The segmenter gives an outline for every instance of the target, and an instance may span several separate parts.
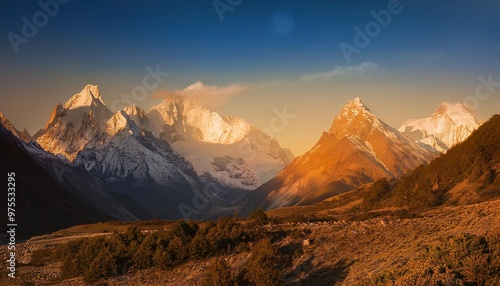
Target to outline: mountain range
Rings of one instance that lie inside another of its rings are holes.
[[[225,116],[209,110],[196,100],[178,96],[170,96],[147,112],[134,104],[114,113],[106,107],[97,85],[87,85],[65,103],[56,106],[46,126],[32,136],[25,130],[19,131],[0,113],[1,123],[16,140],[15,145],[22,149],[26,158],[52,178],[51,182],[87,207],[95,207],[105,217],[119,220],[196,218],[209,218],[235,211],[246,213],[255,208],[274,209],[286,206],[313,204],[383,178],[390,179],[400,177],[421,165],[426,164],[469,136],[480,124],[462,104],[443,103],[431,117],[407,121],[397,130],[382,121],[358,98],[349,101],[335,118],[328,132],[324,132],[311,150],[296,158],[276,140],[239,117]],[[198,82],[188,88],[198,89],[204,83]],[[4,132],[2,141],[13,141]]]
[[[206,109],[195,101],[179,98],[169,98],[147,112],[134,105],[114,113],[107,108],[101,97],[99,88],[94,85],[88,85],[65,103],[56,106],[47,124],[32,137],[26,132],[20,132],[2,115],[2,123],[17,137],[27,142],[23,145],[33,159],[64,187],[73,190],[76,197],[84,197],[100,208],[111,217],[121,220],[158,218],[209,218],[211,211],[235,202],[251,190],[271,178],[293,159],[290,150],[281,148],[278,142],[245,121],[236,117],[222,116]]]
[[[398,212],[404,217],[430,208],[435,210],[442,206],[461,206],[479,204],[484,202],[498,200],[500,196],[500,115],[496,114],[483,124],[466,139],[450,148],[446,153],[441,155],[427,164],[421,165],[400,177],[390,179],[383,178],[371,183],[363,185],[341,195],[331,197],[313,204],[305,206],[293,206],[274,210],[269,213],[282,217],[288,217],[292,215],[309,215],[348,214],[352,216],[370,217],[377,214],[382,214],[390,210]]]
[[[279,143],[245,121],[236,117],[222,116],[205,108],[195,101],[178,97],[165,99],[162,103],[147,112],[134,105],[128,107],[114,115],[103,103],[98,86],[87,85],[82,91],[71,98],[64,105],[57,105],[46,127],[35,134],[34,138],[44,149],[54,154],[61,154],[71,161],[75,160],[78,153],[89,145],[96,146],[95,142],[103,139],[102,134],[114,135],[124,127],[126,116],[134,122],[136,129],[151,133],[154,137],[167,143],[192,163],[202,183],[215,183],[220,191],[217,195],[225,199],[234,200],[235,193],[227,190],[246,191],[254,189],[267,180],[271,178],[293,159],[291,152],[280,147]],[[245,148],[251,150],[253,156],[250,158],[240,151]]]

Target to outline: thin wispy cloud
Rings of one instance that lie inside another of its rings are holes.
[[[310,81],[321,80],[323,81],[338,77],[346,77],[360,75],[366,75],[366,74],[370,75],[378,70],[378,65],[372,62],[364,62],[360,64],[353,66],[337,66],[333,69],[329,71],[309,74],[304,75],[299,78],[300,81]]]
[[[207,85],[200,81],[197,82],[183,89],[172,91],[164,90],[156,92],[153,96],[155,98],[170,98],[181,97],[186,99],[195,100],[207,107],[216,107],[222,105],[232,97],[248,90],[249,86],[242,83],[237,83],[225,86]]]

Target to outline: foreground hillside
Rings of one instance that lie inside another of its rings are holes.
[[[108,283],[100,285],[218,285],[278,285],[392,285],[436,285],[439,281],[446,285],[499,285],[500,275],[500,200],[465,206],[445,206],[404,216],[396,211],[368,219],[352,217],[348,219],[308,220],[299,216],[289,220],[267,219],[262,213],[255,212],[250,220],[223,219],[215,223],[173,223],[154,222],[150,224],[135,225],[142,229],[142,234],[122,223],[89,225],[77,227],[42,237],[33,238],[21,246],[19,252],[25,264],[18,268],[18,277],[14,285],[35,283],[39,285],[85,285],[85,281]],[[132,244],[130,250],[135,249],[126,270],[106,273],[105,278],[93,279],[104,273],[114,250],[112,241],[119,238]],[[68,259],[76,257],[91,257],[88,246],[97,251],[102,243],[109,245],[81,266],[68,264]],[[73,267],[81,267],[85,274],[74,278],[68,273],[69,269],[81,271]],[[147,253],[165,253],[148,261]],[[56,257],[72,251],[77,254],[61,259]],[[2,275],[1,285],[9,285],[6,275]],[[152,232],[148,230],[164,228],[168,230]],[[85,241],[77,242],[80,237],[87,237]],[[166,246],[155,244],[168,241]]]

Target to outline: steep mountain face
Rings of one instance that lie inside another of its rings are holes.
[[[334,137],[339,138],[354,136],[363,140],[381,164],[394,176],[399,176],[423,163],[428,162],[437,155],[422,148],[379,119],[363,104],[358,97],[353,100],[349,101],[340,114],[335,118],[329,131]]]
[[[65,188],[80,201],[88,203],[105,213],[116,220],[133,220],[148,219],[152,218],[141,206],[136,203],[129,197],[118,192],[98,176],[89,172],[89,164],[79,165],[69,161],[64,157],[59,155],[55,155],[44,150],[36,142],[32,141],[25,145],[26,149],[37,164],[44,169]]]
[[[146,113],[134,105],[124,110],[138,125],[139,127],[149,131],[157,137],[171,143],[174,150],[191,162],[203,183],[214,182],[219,186],[218,195],[230,201],[239,197],[245,191],[253,190],[274,176],[292,160],[293,156],[289,150],[281,147],[277,141],[240,118],[229,116],[222,116],[205,108],[197,101],[178,96],[165,99],[163,102]],[[235,193],[241,194],[234,197]]]
[[[399,176],[423,163],[427,163],[438,154],[423,148],[374,116],[358,97],[347,103],[340,114],[336,116],[328,133],[324,133],[316,145],[309,151],[296,159],[275,178],[257,189],[253,194],[249,195],[247,204],[253,205],[257,204],[266,209],[272,209],[285,206],[309,204],[346,191],[363,184],[385,177],[392,177]]]
[[[444,153],[452,147],[468,138],[473,131],[480,126],[472,114],[460,102],[454,105],[444,101],[436,110],[432,116],[419,119],[412,119],[405,122],[398,130],[410,138],[416,141],[427,145],[439,151]]]
[[[86,148],[79,153],[75,160],[76,165],[86,166],[89,170],[110,185],[112,189],[128,196],[134,200],[153,217],[176,219],[182,217],[178,207],[182,203],[190,204],[195,196],[194,190],[202,189],[196,173],[190,164],[172,150],[168,143],[158,139],[149,132],[139,129],[133,120],[122,110],[113,115],[106,123],[102,135],[87,144]]]
[[[29,132],[25,129],[22,130],[24,131],[20,131],[14,127],[6,117],[0,112],[0,123],[15,136],[27,144],[31,139],[32,141],[32,137]]]
[[[105,183],[99,178],[89,173],[86,169],[87,163],[84,167],[76,165],[63,156],[57,156],[46,151],[35,141],[32,141],[18,145],[27,154],[40,170],[44,169],[43,174],[50,176],[57,182],[58,186],[67,191],[69,196],[72,196],[84,205],[92,205],[93,208],[106,215],[108,219],[129,220],[146,219],[151,218],[141,207],[136,204],[129,198],[115,192]],[[10,129],[17,130],[13,125]],[[3,119],[8,122],[6,118]]]
[[[94,85],[87,85],[81,92],[76,94],[67,101],[64,105],[58,104],[53,112],[49,121],[45,128],[41,130],[34,136],[37,143],[44,149],[54,154],[60,154],[73,161],[79,152],[91,141],[101,134],[104,130],[104,126],[109,119],[113,114],[104,104],[101,98],[98,86]]]
[[[90,200],[81,199],[52,176],[49,171],[39,165],[32,157],[26,145],[15,136],[0,123],[0,160],[5,163],[0,164],[0,170],[5,176],[9,173],[14,172],[16,192],[15,202],[16,216],[16,223],[22,227],[17,229],[16,237],[23,239],[35,235],[51,232],[78,224],[91,223],[114,219],[110,215],[93,205]],[[6,216],[7,208],[1,213]]]

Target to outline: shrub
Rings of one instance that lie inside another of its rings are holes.
[[[102,251],[84,272],[83,279],[87,284],[95,283],[101,279],[109,277],[118,273],[118,266],[115,259],[110,253],[106,251]]]
[[[186,221],[182,220],[180,220],[173,225],[169,232],[172,238],[173,237],[177,237],[183,241],[184,242],[189,242],[196,234],[199,229],[198,225],[196,223],[192,222],[187,223]]]
[[[390,194],[391,189],[388,181],[385,177],[372,184],[367,190],[363,192],[363,203],[362,207],[366,210],[373,209],[374,205],[380,203],[383,199],[387,198]]]
[[[257,244],[255,248],[251,251],[251,256],[245,265],[247,272],[246,276],[248,281],[254,285],[264,285],[271,286],[284,285],[281,281],[281,273],[277,267],[278,263],[278,258],[277,251],[269,240],[263,240]]]
[[[136,244],[140,244],[143,238],[143,235],[140,230],[137,226],[129,226],[127,229],[121,236],[122,241],[127,245]]]
[[[263,211],[259,209],[255,209],[250,213],[249,217],[248,217],[251,222],[257,225],[262,225],[268,222],[269,219],[266,213]]]
[[[107,277],[125,272],[129,270],[144,269],[155,267],[162,269],[171,269],[189,260],[202,259],[224,253],[238,251],[245,251],[246,245],[252,238],[236,218],[222,217],[217,222],[208,223],[206,228],[200,229],[199,225],[194,222],[181,221],[174,223],[170,229],[144,234],[136,226],[132,226],[122,233],[115,231],[109,237],[89,238],[70,242],[56,251],[55,257],[62,261],[61,270],[63,277],[83,276],[88,283],[93,283]]]
[[[497,253],[500,241],[494,232],[485,237],[467,234],[451,237],[441,241],[438,245],[425,250],[413,260],[403,265],[399,265],[376,275],[375,277],[366,280],[361,283],[363,285],[499,285],[500,279],[500,253]]]
[[[246,234],[244,229],[242,225],[238,222],[237,218],[222,217],[218,219],[214,226],[209,229],[207,235],[206,235],[209,241],[216,253],[223,253],[232,251],[239,243],[246,241]]]
[[[235,279],[231,272],[231,268],[227,261],[221,258],[222,259],[218,259],[207,268],[205,276],[202,283],[203,286],[226,286],[235,285]]]
[[[200,230],[192,240],[189,246],[190,257],[193,259],[202,259],[215,254],[217,251],[210,242],[206,230]]]
[[[133,255],[133,262],[136,267],[140,269],[145,269],[153,266],[153,256],[157,246],[156,242],[157,238],[155,234],[151,233],[144,238],[137,251]]]

